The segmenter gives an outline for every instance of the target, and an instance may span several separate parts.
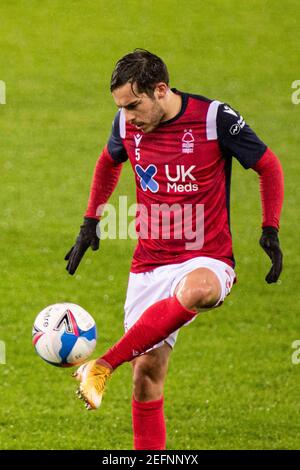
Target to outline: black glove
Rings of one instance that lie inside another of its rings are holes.
[[[263,228],[263,232],[259,242],[261,246],[268,255],[272,262],[272,266],[269,272],[265,278],[266,282],[270,284],[271,283],[277,282],[278,279],[282,270],[282,262],[283,256],[282,252],[280,248],[278,236],[278,231],[276,228],[269,226]]]
[[[76,240],[75,245],[71,249],[66,255],[64,259],[68,261],[66,269],[72,275],[74,274],[82,258],[89,246],[91,247],[93,251],[98,250],[99,248],[99,239],[96,232],[96,229],[99,222],[97,219],[90,218],[88,217],[84,217],[84,221],[80,228],[80,232]]]

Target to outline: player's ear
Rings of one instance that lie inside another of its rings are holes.
[[[169,89],[168,85],[167,84],[163,82],[159,82],[156,86],[154,92],[154,93],[158,99],[161,99],[165,97]]]

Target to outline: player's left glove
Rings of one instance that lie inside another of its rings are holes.
[[[275,283],[278,279],[282,270],[282,263],[283,255],[279,244],[278,231],[276,228],[269,226],[263,228],[263,232],[259,242],[261,246],[268,255],[272,262],[272,266],[269,272],[265,278],[267,283]]]
[[[84,221],[80,228],[80,231],[75,243],[75,244],[66,255],[64,259],[68,261],[66,269],[72,275],[74,274],[81,260],[89,246],[91,247],[93,251],[98,250],[99,248],[99,240],[96,229],[97,229],[98,220],[88,217],[84,217]]]

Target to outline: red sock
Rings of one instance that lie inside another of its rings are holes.
[[[147,402],[137,402],[133,396],[132,403],[132,416],[134,439],[134,450],[162,450],[166,449],[166,429],[164,417],[164,403],[163,396],[160,400]]]
[[[101,363],[103,359],[107,363],[114,369],[126,361],[131,361],[135,357],[143,353],[156,344],[165,339],[184,324],[192,319],[197,314],[194,311],[187,309],[181,305],[176,296],[159,301],[154,304],[147,309],[145,311],[138,320],[116,344],[110,349],[102,357],[97,360]]]

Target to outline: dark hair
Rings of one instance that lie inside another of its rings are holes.
[[[148,51],[143,49],[135,49],[134,51],[124,56],[116,64],[111,79],[110,88],[111,92],[129,82],[133,92],[133,84],[135,83],[137,87],[137,90],[140,94],[144,92],[150,96],[153,96],[154,88],[157,83],[162,82],[169,84],[169,74],[166,66],[162,59]]]

